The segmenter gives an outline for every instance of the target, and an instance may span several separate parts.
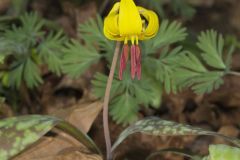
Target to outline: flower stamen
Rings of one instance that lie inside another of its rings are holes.
[[[141,51],[139,45],[136,45],[136,72],[138,80],[142,79],[141,78]]]
[[[134,79],[135,78],[136,68],[136,46],[133,44],[132,43],[131,50],[131,78]]]
[[[128,44],[124,44],[122,51],[120,60],[119,75],[119,79],[122,80],[123,74],[123,72],[126,68],[127,63],[128,59],[128,55],[129,49]]]

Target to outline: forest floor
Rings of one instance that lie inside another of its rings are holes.
[[[195,94],[189,90],[182,91],[181,93],[168,95],[164,94],[162,99],[162,103],[160,109],[142,109],[139,114],[139,117],[150,116],[157,116],[163,119],[170,120],[195,126],[215,131],[229,136],[240,137],[240,78],[233,76],[226,76],[224,85],[210,94],[200,96]],[[105,146],[103,133],[102,116],[101,110],[102,103],[91,94],[91,86],[90,81],[93,77],[93,75],[99,68],[103,68],[101,64],[96,64],[80,78],[73,80],[67,77],[57,77],[53,75],[49,75],[45,77],[45,83],[41,87],[42,92],[39,100],[42,108],[38,111],[42,114],[47,114],[60,115],[76,125],[83,128],[104,152]],[[143,160],[152,152],[162,148],[171,147],[188,149],[195,153],[208,154],[208,145],[212,143],[226,143],[221,139],[205,136],[164,137],[156,137],[137,134],[131,136],[119,146],[116,152],[117,159],[122,160],[126,159],[131,160]],[[190,32],[194,34],[204,30],[212,28],[226,35],[233,35],[240,38],[240,4],[239,0],[219,0],[199,1],[195,0],[196,14],[193,19],[184,21],[184,24]],[[91,17],[96,16],[98,3],[94,1],[87,2],[83,5],[77,5],[68,1],[62,1],[58,3],[54,1],[44,0],[36,0],[30,4],[30,9],[37,11],[44,17],[51,19],[62,26],[67,34],[72,37],[76,37],[76,24],[83,23]],[[24,154],[20,155],[16,160],[31,159],[41,159],[45,160],[56,159],[100,159],[96,157],[90,155],[83,157],[75,152],[77,144],[73,140],[67,144],[60,138],[57,140],[50,139],[50,135],[37,144],[31,149]],[[110,126],[112,140],[115,141],[119,134],[124,128],[111,121]],[[233,70],[240,71],[240,55],[237,49],[233,56]],[[166,154],[164,160],[184,160],[184,158],[170,154]],[[1,6],[0,2],[0,11],[4,11],[7,6]],[[32,104],[37,104],[36,100],[32,100]],[[6,115],[12,114],[6,109]]]

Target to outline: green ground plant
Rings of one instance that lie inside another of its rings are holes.
[[[141,81],[132,80],[128,73],[124,73],[124,79],[120,81],[116,75],[113,81],[113,86],[111,92],[110,113],[115,121],[124,125],[128,124],[137,120],[137,114],[141,105],[145,107],[160,107],[161,100],[161,96],[164,91],[168,93],[176,93],[186,88],[190,88],[197,94],[201,94],[210,93],[214,90],[219,88],[224,82],[223,77],[230,74],[238,74],[231,70],[231,55],[234,50],[234,46],[225,47],[224,43],[224,39],[222,35],[213,30],[209,30],[201,32],[196,41],[195,49],[189,50],[179,43],[185,41],[187,34],[186,28],[176,21],[170,22],[167,20],[162,20],[159,31],[156,37],[148,41],[141,42],[142,54],[142,61],[143,65]],[[102,32],[103,23],[99,16],[96,21],[92,19],[88,22],[79,26],[79,33],[84,41],[87,45],[87,47],[75,42],[71,42],[66,53],[63,64],[63,72],[74,78],[79,76],[89,67],[104,58],[110,63],[114,49],[114,43],[106,39]],[[96,96],[103,98],[107,80],[107,76],[102,73],[97,73],[94,80],[92,82],[93,86],[93,90]],[[78,58],[83,53],[82,60]],[[97,48],[91,48],[96,44]],[[84,51],[81,53],[77,52],[80,50]]]
[[[240,145],[239,139],[225,136],[217,133],[186,125],[154,118],[148,118],[138,121],[138,116],[139,110],[143,107],[150,107],[159,108],[161,103],[161,97],[163,92],[169,93],[177,93],[182,90],[190,88],[197,94],[207,94],[219,88],[224,82],[223,78],[227,75],[232,75],[239,76],[240,73],[231,70],[231,61],[234,50],[239,44],[236,40],[230,37],[226,39],[219,33],[212,29],[201,32],[196,38],[196,42],[188,41],[188,30],[180,23],[176,21],[170,21],[166,19],[161,19],[159,30],[155,38],[139,43],[142,50],[142,78],[140,81],[132,80],[129,73],[124,73],[124,79],[120,81],[115,73],[112,85],[110,97],[110,114],[117,123],[125,126],[131,124],[133,124],[123,131],[111,149],[112,153],[120,143],[130,135],[139,132],[156,136],[201,135],[215,136],[223,138],[237,147],[232,147],[225,145],[211,145],[209,148],[209,156],[203,156],[187,153],[183,150],[173,149],[167,149],[158,151],[150,155],[148,159],[168,151],[184,155],[194,160],[238,160],[240,155],[239,149]],[[77,78],[84,74],[93,64],[97,64],[105,60],[109,69],[115,48],[115,43],[106,39],[103,33],[103,21],[101,17],[97,16],[85,23],[78,26],[78,39],[69,40],[61,31],[48,29],[46,21],[34,13],[26,13],[9,25],[9,23],[0,23],[0,65],[1,91],[4,97],[4,91],[11,89],[19,90],[21,86],[25,86],[29,89],[33,89],[39,87],[44,81],[42,77],[42,67],[47,67],[48,70],[59,76],[64,74],[73,78]],[[0,145],[0,160],[6,160],[15,156],[37,141],[45,134],[53,128],[57,127],[71,135],[89,148],[94,153],[101,155],[101,152],[90,138],[70,124],[62,120],[48,116],[33,115],[11,118],[0,121],[0,139],[2,143]],[[108,78],[105,73],[97,73],[92,81],[93,88],[93,92],[98,98],[103,99]],[[176,13],[181,13],[183,16],[190,17],[194,14],[194,10],[184,1],[172,0],[172,6]],[[156,5],[157,2],[150,0],[148,5],[156,8],[159,14],[163,14],[162,4]],[[186,42],[191,43],[192,48],[185,46]],[[23,11],[19,8],[18,14]]]
[[[43,81],[41,74],[41,65],[47,65],[49,70],[59,75],[61,74],[62,60],[63,54],[63,46],[67,39],[61,31],[44,31],[45,22],[38,15],[34,13],[29,13],[31,14],[26,14],[20,17],[20,25],[13,24],[12,26],[4,26],[6,27],[1,33],[1,47],[0,45],[1,56],[4,57],[3,70],[1,78],[2,80],[2,85],[9,87],[19,88],[24,82],[28,88],[32,89],[39,86]]]

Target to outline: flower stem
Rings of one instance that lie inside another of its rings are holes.
[[[117,63],[118,56],[120,48],[120,42],[117,42],[113,57],[113,58],[109,75],[107,83],[106,88],[104,99],[103,108],[103,119],[104,135],[106,144],[107,156],[107,160],[112,160],[111,145],[111,141],[109,128],[108,117],[108,106],[110,98],[110,93],[113,79],[115,70]]]
[[[231,75],[240,76],[240,72],[230,71],[229,74]]]

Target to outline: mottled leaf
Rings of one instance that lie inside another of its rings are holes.
[[[54,127],[57,127],[62,130],[69,134],[78,140],[84,145],[94,152],[99,154],[99,150],[89,137],[81,131],[72,126],[71,124],[57,118],[49,116],[37,115],[27,115],[29,116],[24,116],[9,118],[0,121],[0,160],[6,160],[18,154],[32,144],[38,140],[49,131]]]
[[[223,138],[228,141],[240,147],[240,140],[239,140],[235,138],[228,137],[218,133],[191,126],[170,121],[164,120],[154,117],[149,117],[151,118],[146,118],[137,122],[131,126],[127,128],[122,132],[117,140],[114,144],[112,148],[112,151],[124,140],[130,135],[138,132],[150,135],[159,136],[174,136],[193,135],[206,135],[217,136]]]

